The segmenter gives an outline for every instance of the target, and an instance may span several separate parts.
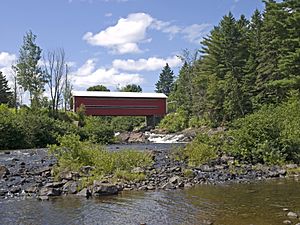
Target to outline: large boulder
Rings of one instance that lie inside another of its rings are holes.
[[[139,132],[132,132],[130,135],[129,140],[128,138],[128,143],[142,143],[146,142],[146,138],[144,134],[145,133]]]
[[[92,193],[94,196],[109,195],[113,195],[118,194],[118,189],[117,185],[106,183],[102,183],[98,181],[95,181],[92,188]]]

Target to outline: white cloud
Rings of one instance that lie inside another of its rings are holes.
[[[139,46],[142,43],[146,43],[151,41],[152,39],[146,37],[148,29],[152,29],[160,31],[169,35],[169,39],[172,40],[174,36],[179,34],[183,35],[183,38],[190,42],[199,44],[199,40],[208,32],[208,28],[210,28],[211,24],[195,24],[185,27],[181,27],[177,25],[172,24],[171,22],[159,20],[145,13],[136,13],[132,14],[128,14],[127,18],[123,18],[119,19],[117,23],[113,26],[108,27],[105,29],[97,33],[88,32],[84,34],[83,39],[88,43],[95,46],[100,46],[108,48],[113,53],[117,54],[138,53],[142,51]]]
[[[153,18],[147,14],[143,13],[134,13],[136,14],[131,14],[126,18],[120,18],[115,26],[111,26],[103,30],[96,34],[90,33],[92,32],[87,32],[83,37],[89,44],[93,45],[106,47],[112,50],[116,53],[122,54],[129,53],[134,53],[141,52],[137,44],[145,40],[146,34],[146,29],[149,27],[153,20]]]
[[[76,72],[72,73],[72,79],[74,83],[75,87],[79,89],[83,87],[86,88],[90,86],[101,84],[107,86],[125,86],[125,85],[134,83],[135,84],[142,84],[144,81],[143,77],[139,74],[135,74],[123,73],[119,72],[117,69],[113,68],[109,69],[101,68],[96,69],[96,64],[94,59],[88,59],[85,64],[79,68]]]
[[[8,53],[9,52],[0,52],[0,67],[11,66],[14,61],[16,61],[17,57],[16,59],[16,55]]]
[[[9,85],[12,86],[12,79],[13,71],[11,67],[15,62],[16,62],[17,58],[15,54],[11,54],[7,52],[0,52],[0,71],[5,75],[7,80],[9,81]]]
[[[173,56],[165,59],[161,58],[153,57],[147,59],[131,60],[133,59],[123,60],[118,59],[113,61],[113,68],[122,70],[127,71],[153,71],[162,69],[163,65],[164,67],[167,62],[171,68],[179,66],[182,62],[177,56]]]
[[[184,35],[184,38],[190,42],[193,43],[199,44],[203,37],[207,34],[208,34],[209,30],[211,26],[210,24],[194,24],[185,28],[181,31]]]

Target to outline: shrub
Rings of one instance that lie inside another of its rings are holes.
[[[143,167],[151,165],[152,161],[151,155],[149,153],[132,150],[126,150],[114,152],[106,150],[102,146],[96,145],[89,141],[80,141],[80,136],[71,134],[73,135],[68,135],[58,138],[59,145],[51,145],[49,152],[57,157],[58,161],[58,165],[56,169],[58,173],[68,170],[80,172],[80,168],[83,166],[91,166],[96,167],[94,168],[91,180],[100,178],[107,175],[114,175],[119,178],[130,179],[142,179],[143,175],[131,174],[131,170],[136,167]]]
[[[300,101],[295,98],[291,98],[287,103],[284,103],[276,107],[274,106],[267,106],[256,112],[234,122],[230,130],[227,135],[228,139],[224,147],[229,152],[234,155],[239,159],[254,163],[258,163],[279,164],[288,161],[299,162],[300,158]]]
[[[198,166],[207,162],[217,157],[219,149],[222,144],[222,139],[219,134],[217,134],[210,136],[206,134],[198,134],[196,138],[184,148],[183,152],[183,156],[187,158],[188,160],[189,165],[194,166]]]
[[[85,118],[85,126],[81,129],[81,133],[80,133],[83,140],[89,140],[94,143],[98,143],[105,144],[113,142],[114,136],[114,131],[110,125],[101,117],[94,117],[90,116]]]
[[[159,128],[161,128],[167,131],[172,133],[180,131],[188,127],[188,117],[186,113],[187,112],[182,109],[178,109],[175,113],[171,113],[165,116],[161,121],[159,125]]]
[[[128,131],[132,131],[135,127],[140,127],[145,122],[145,118],[144,117],[130,116],[125,116],[127,117],[122,116],[112,117],[111,125],[116,132]]]

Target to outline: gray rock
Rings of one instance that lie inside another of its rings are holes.
[[[21,188],[18,186],[13,186],[10,190],[10,192],[14,194],[17,193],[21,192]]]
[[[5,189],[0,189],[0,196],[3,196],[9,192]]]
[[[66,182],[66,180],[65,180],[61,182],[54,182],[46,183],[44,186],[44,187],[49,188],[59,188],[63,186]]]
[[[0,165],[0,179],[4,178],[8,175],[10,174],[9,170],[3,165]]]
[[[293,223],[289,220],[285,220],[284,219],[283,224],[291,224]]]
[[[67,182],[63,187],[63,191],[68,193],[71,194],[76,194],[78,189],[78,185],[77,182],[74,182],[70,181],[72,182]]]
[[[297,213],[294,212],[290,212],[286,215],[290,218],[298,218],[298,217]]]
[[[178,176],[174,176],[169,179],[169,183],[176,184],[178,184],[181,180],[182,179]]]
[[[152,185],[149,185],[145,188],[148,190],[154,190],[156,188]]]
[[[80,173],[69,171],[63,171],[65,172],[61,172],[59,175],[60,180],[65,180],[63,179],[68,180],[76,180],[80,177],[79,174]]]
[[[43,187],[40,191],[40,193],[39,191],[40,196],[59,196],[61,194],[61,190],[57,188],[51,188]]]
[[[95,168],[96,167],[88,166],[84,166],[80,168],[80,170],[83,174],[88,175],[89,175],[90,171],[94,170]]]
[[[288,169],[294,169],[298,167],[298,165],[296,164],[287,164],[286,167]]]
[[[111,195],[118,194],[118,187],[116,185],[107,183],[96,183],[96,184],[94,183],[92,191],[92,194],[96,196],[107,195]]]
[[[38,188],[34,186],[32,186],[25,189],[26,194],[27,193],[37,193],[38,192]]]
[[[76,194],[78,195],[76,196],[81,196],[89,198],[87,197],[91,196],[91,191],[89,189],[85,188],[84,188]]]
[[[40,196],[39,195],[38,200],[45,201],[49,200],[49,197],[47,196]]]

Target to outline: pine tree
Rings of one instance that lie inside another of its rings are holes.
[[[8,80],[7,82],[6,78],[0,70],[0,104],[9,104],[12,100],[12,92],[11,92],[9,87],[8,86]]]
[[[156,90],[154,90],[158,93],[163,93],[167,95],[168,96],[173,89],[174,83],[174,74],[170,67],[169,66],[167,62],[166,64],[163,68],[161,73],[160,74],[158,82],[156,84]]]
[[[42,51],[40,47],[35,43],[36,37],[31,31],[26,33],[23,39],[23,44],[20,49],[17,64],[15,67],[17,73],[18,83],[23,87],[25,91],[29,91],[30,99],[32,107],[39,107],[41,102],[42,96],[43,91],[44,93],[44,86],[46,81],[45,76],[41,68],[38,63],[41,57],[41,53]]]

